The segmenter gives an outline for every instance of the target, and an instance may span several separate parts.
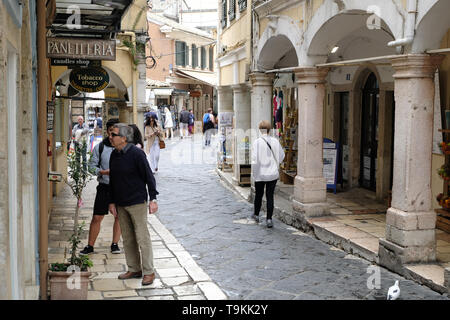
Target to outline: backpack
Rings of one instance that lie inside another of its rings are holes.
[[[203,123],[205,124],[209,122],[210,122],[210,115],[211,114],[207,113],[203,116]]]

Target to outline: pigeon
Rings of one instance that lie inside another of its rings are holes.
[[[387,300],[397,300],[400,295],[400,289],[398,284],[399,282],[400,281],[396,280],[394,285],[389,288],[387,296]]]

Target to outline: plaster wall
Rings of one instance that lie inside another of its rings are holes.
[[[175,65],[175,55],[166,55],[175,52],[175,41],[172,39],[166,38],[166,35],[159,30],[161,26],[154,23],[148,22],[149,37],[151,38],[151,45],[150,45],[152,49],[151,53],[147,47],[147,55],[152,55],[155,57],[157,64],[155,68],[146,70],[147,78],[160,81],[165,81],[169,74],[169,68],[168,68],[170,64]],[[189,60],[193,61],[192,60],[192,52],[189,53]]]
[[[0,283],[0,299],[24,299],[33,295],[28,288],[36,288],[35,257],[35,213],[34,188],[33,153],[33,124],[32,117],[33,111],[32,54],[29,2],[25,1],[22,7],[22,27],[18,28],[1,1],[0,3],[0,81],[2,85],[0,89],[0,144],[5,147],[0,151],[0,179],[2,183],[0,187],[0,254]],[[16,187],[14,191],[17,200],[15,214],[9,211],[9,207],[11,175],[8,160],[11,155],[8,151],[9,140],[15,140],[16,165]],[[7,104],[11,94],[7,92],[8,82],[11,77],[11,73],[8,69],[11,65],[7,65],[9,49],[17,58],[15,71],[16,75],[16,83],[8,83],[16,88],[16,107],[15,114],[11,114]],[[11,216],[14,216],[16,235],[11,239]],[[9,117],[14,124],[16,136],[11,137],[11,130]],[[12,258],[15,260],[16,270],[11,269]],[[17,248],[15,255],[11,256],[11,247]],[[15,271],[18,278],[12,277]],[[17,290],[15,294],[14,286]]]

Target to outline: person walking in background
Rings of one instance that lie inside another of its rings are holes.
[[[118,216],[122,233],[125,255],[128,271],[119,275],[118,279],[123,280],[143,277],[142,285],[151,285],[155,278],[155,272],[153,264],[153,254],[151,238],[147,224],[147,213],[152,214],[158,210],[156,199],[158,193],[156,189],[156,182],[150,168],[144,152],[133,144],[133,129],[125,124],[119,123],[114,125],[111,133],[112,143],[115,149],[111,154],[110,161],[110,178],[111,202],[108,209],[114,216]],[[151,198],[148,205],[147,198]]]
[[[133,129],[133,141],[132,143],[136,145],[138,148],[143,149],[144,149],[144,143],[141,132],[140,131],[136,124],[132,124],[128,125]]]
[[[148,156],[152,173],[156,173],[158,170],[158,166],[160,154],[160,148],[159,141],[164,141],[164,134],[161,128],[159,127],[155,117],[151,115],[147,120],[145,124],[144,133],[147,142],[145,152]]]
[[[189,111],[189,117],[188,130],[190,135],[193,135],[194,131],[195,115],[194,117],[193,111],[191,108]]]
[[[94,246],[100,230],[102,220],[108,213],[110,197],[109,182],[109,164],[111,154],[114,148],[111,143],[110,136],[114,124],[118,123],[119,119],[110,119],[106,125],[108,136],[104,138],[101,142],[94,147],[93,154],[88,165],[91,171],[96,172],[98,184],[94,203],[93,214],[89,229],[88,243],[79,254],[86,255],[94,252]],[[116,254],[121,253],[118,243],[120,239],[121,232],[118,218],[115,216],[113,227],[113,232],[111,248],[111,253]]]
[[[203,132],[205,136],[205,146],[209,146],[211,141],[211,136],[214,130],[214,127],[215,119],[212,113],[212,109],[210,108],[209,108],[207,113],[204,114],[203,119]]]
[[[187,111],[185,107],[183,107],[181,112],[180,113],[180,136],[181,140],[183,137],[188,137],[188,133],[189,117],[190,113]]]
[[[279,164],[283,161],[285,154],[282,147],[277,139],[268,135],[269,131],[272,129],[269,121],[264,120],[259,123],[259,128],[261,135],[252,145],[252,167],[255,184],[254,214],[251,216],[258,224],[259,220],[259,213],[261,208],[264,191],[264,187],[266,190],[267,212],[266,221],[268,229],[269,228],[273,227],[272,217],[274,206],[274,192],[277,181],[279,178]]]
[[[88,139],[89,127],[85,122],[84,124],[84,120],[83,116],[78,116],[77,120],[77,124],[73,126],[72,133],[76,158],[79,162],[80,160],[80,152],[83,160],[83,166],[85,166],[87,162],[87,154],[86,156],[87,149],[85,150],[81,150],[81,148],[83,141],[87,144]]]
[[[170,108],[165,107],[165,120],[164,125],[166,132],[166,138],[167,136],[169,140],[173,138],[173,122],[172,115],[169,109]],[[169,130],[170,131],[170,139],[169,137]]]

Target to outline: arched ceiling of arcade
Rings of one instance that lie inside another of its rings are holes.
[[[258,69],[263,70],[268,70],[278,68],[290,67],[294,67],[298,65],[298,60],[296,52],[294,47],[290,40],[286,36],[282,35],[277,35],[270,38],[265,44],[262,48],[259,55],[258,64]]]
[[[419,12],[421,12],[417,19],[416,28],[416,33],[412,47],[412,53],[421,53],[427,50],[439,49],[442,40],[450,28],[450,20],[449,16],[450,8],[450,0],[425,0],[419,1]]]

